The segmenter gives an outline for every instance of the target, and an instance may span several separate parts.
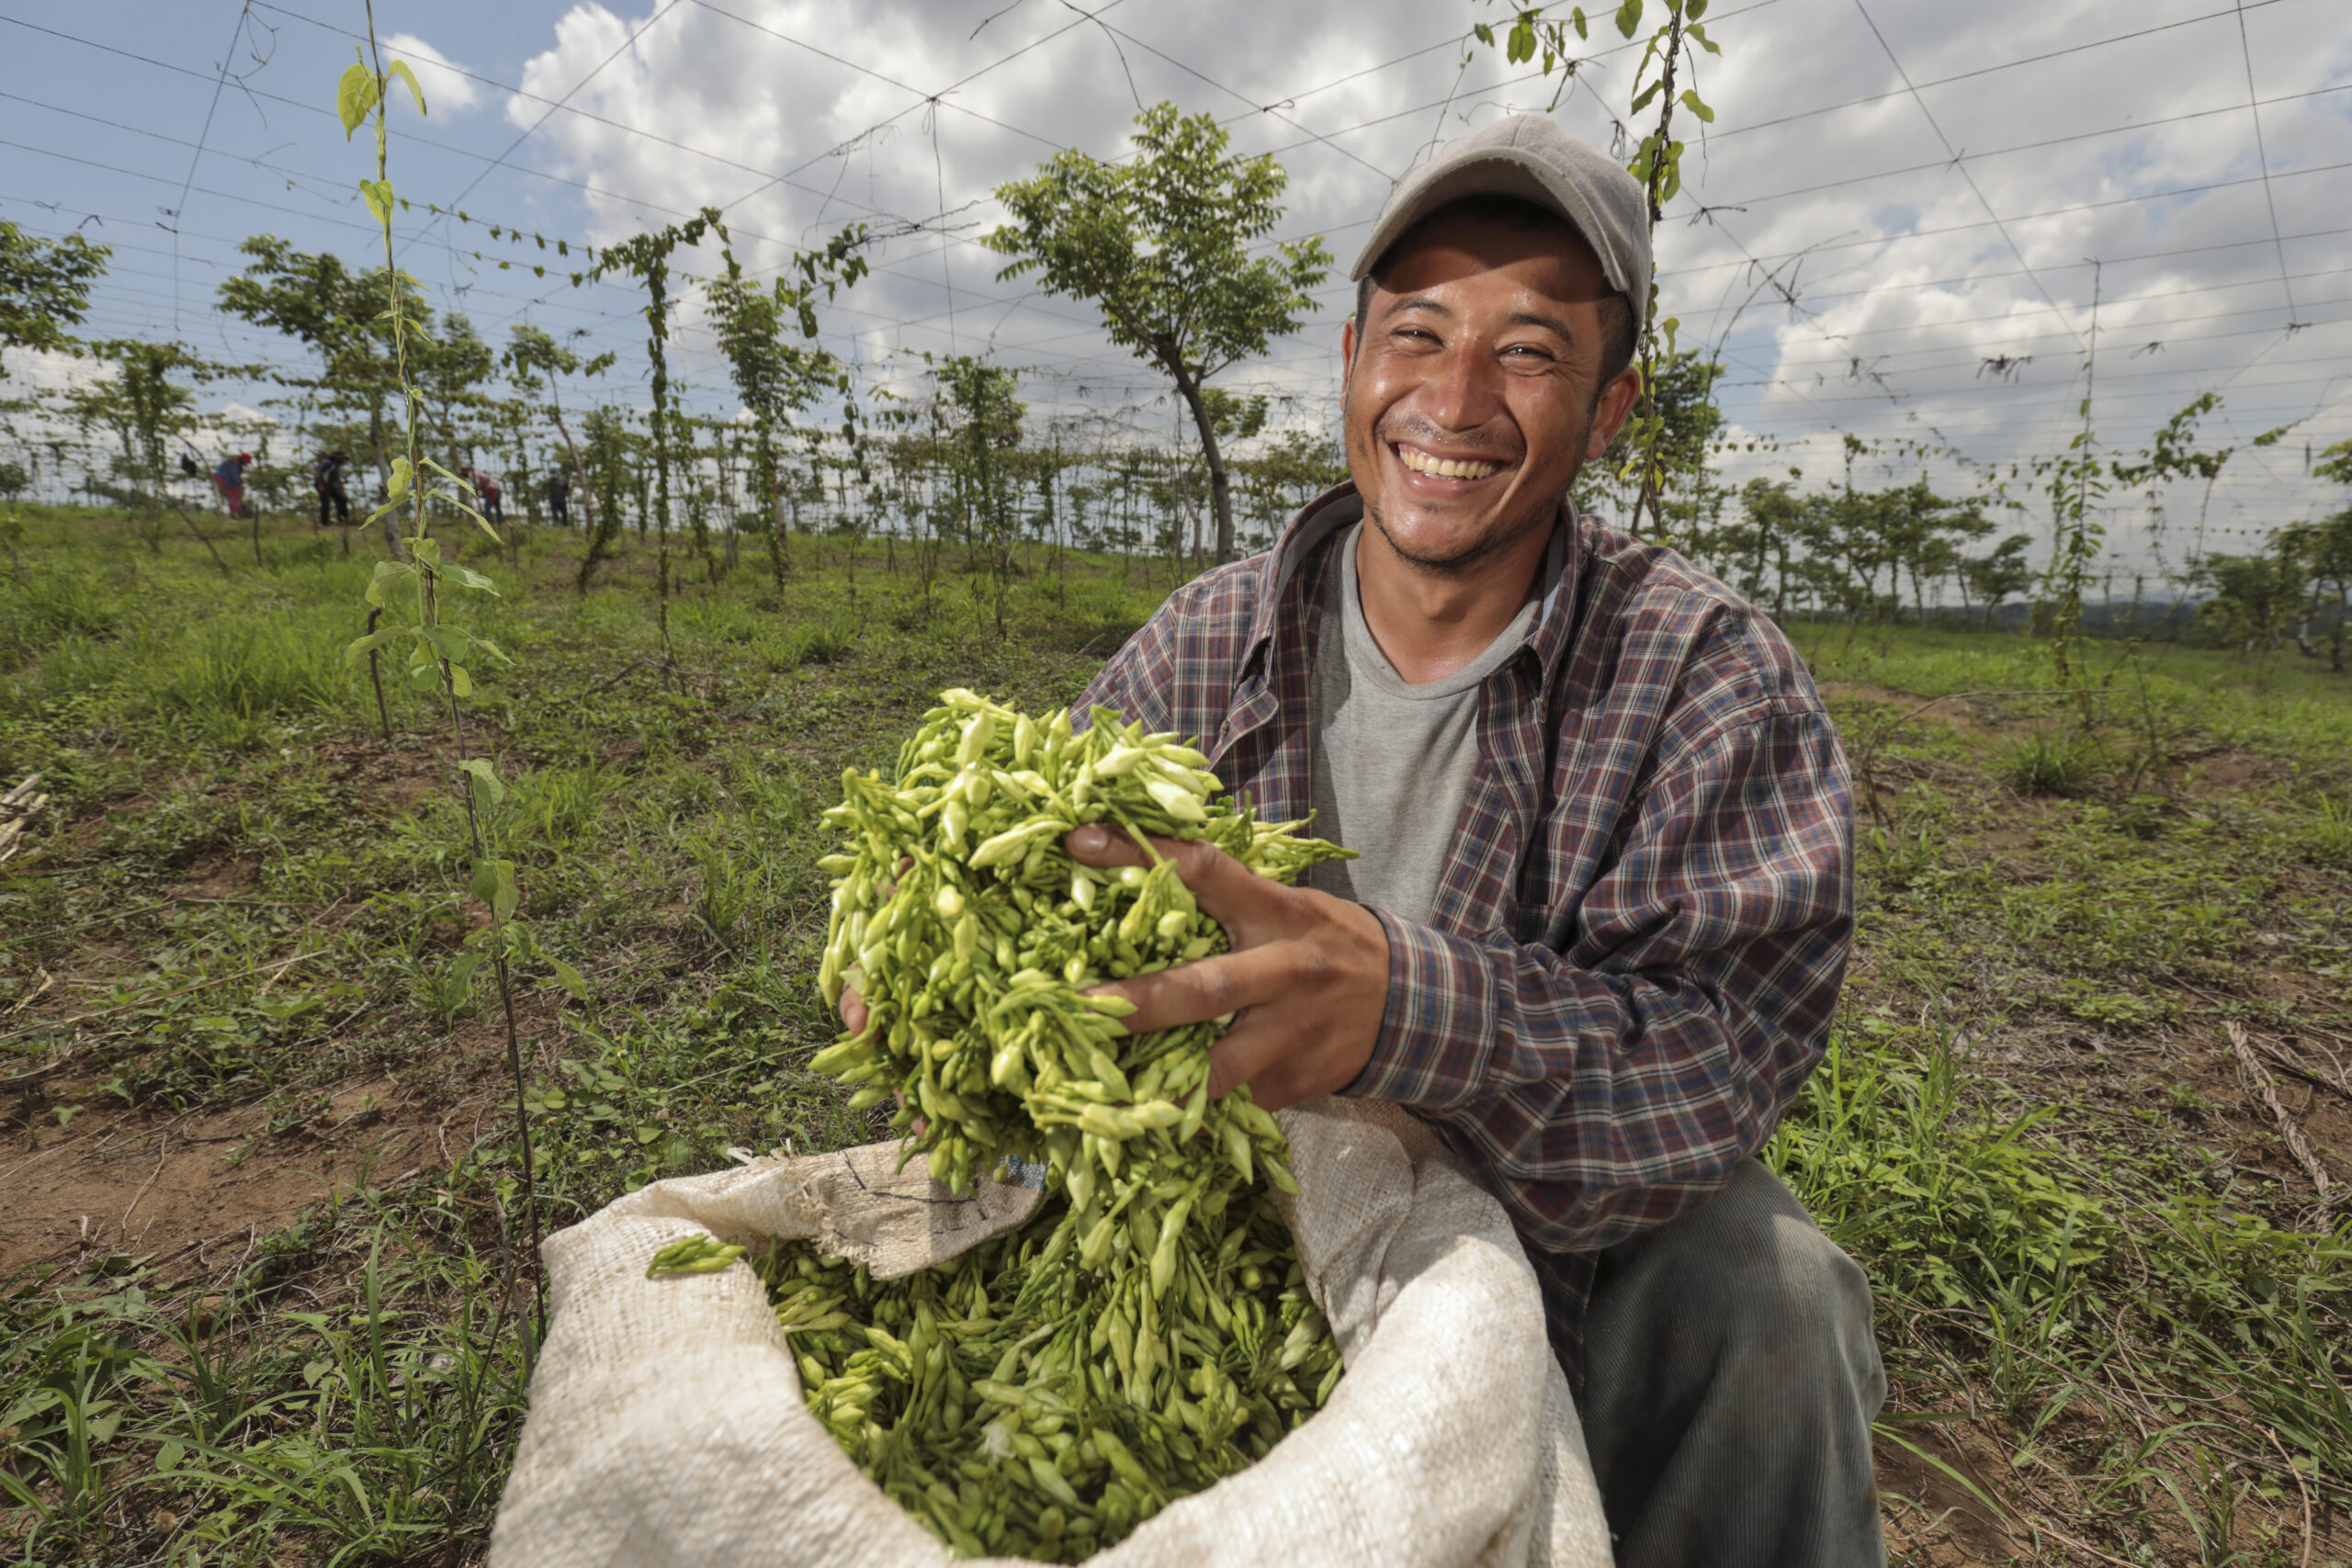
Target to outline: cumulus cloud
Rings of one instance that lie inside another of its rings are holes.
[[[1876,463],[1962,491],[2064,445],[2097,344],[2098,428],[2125,453],[2199,390],[2223,394],[2210,436],[2238,444],[2222,503],[2288,513],[2328,500],[2301,471],[2301,434],[2324,444],[2352,434],[2352,290],[2343,210],[2352,192],[2352,33],[2312,27],[2308,0],[2249,9],[2240,22],[2199,0],[2159,0],[2122,12],[2080,0],[1858,9],[1848,0],[1778,0],[1709,17],[1724,54],[1702,60],[1697,81],[1719,117],[1703,137],[1685,116],[1686,185],[1657,236],[1663,308],[1727,360],[1726,412],[1762,444],[1724,462],[1726,478],[1825,472],[1848,431],[1877,445]],[[1343,268],[1396,179],[1442,144],[1510,111],[1544,108],[1555,86],[1462,41],[1464,17],[1396,0],[1300,0],[1272,24],[1261,0],[1198,0],[1183,8],[1113,5],[1091,21],[1059,6],[1016,6],[979,29],[922,0],[731,0],[724,6],[571,7],[522,74],[527,93],[569,101],[531,139],[539,169],[583,186],[588,235],[601,243],[718,205],[747,265],[763,270],[852,220],[891,233],[869,278],[824,315],[833,345],[905,383],[916,373],[891,356],[987,349],[1025,367],[1032,408],[1174,428],[1159,376],[1105,342],[1090,307],[995,278],[1001,262],[976,243],[1001,216],[989,193],[1066,146],[1120,156],[1138,105],[1166,97],[1226,120],[1238,150],[1275,152],[1291,175],[1283,238],[1322,233]],[[1351,298],[1336,268],[1306,330],[1226,381],[1277,399],[1275,429],[1336,417],[1337,331]],[[1601,146],[1621,139],[1637,53],[1599,28],[1557,116]],[[673,355],[689,379],[717,389],[725,376],[688,309]],[[615,347],[634,339],[626,297],[598,296]],[[2253,434],[2301,417],[2298,439],[2255,453]],[[2117,499],[2120,540],[2148,524],[2137,498]],[[504,112],[518,129],[538,121],[546,103],[512,99]],[[682,271],[715,271],[716,255],[686,254]]]
[[[389,55],[407,61],[420,81],[430,114],[460,114],[475,107],[481,98],[481,84],[437,49],[412,33],[393,33],[384,42]]]

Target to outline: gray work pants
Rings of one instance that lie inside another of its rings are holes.
[[[1587,1322],[1588,1376],[1583,1427],[1621,1568],[1878,1568],[1885,1562],[1869,1428],[1886,1394],[1864,1272],[1820,1231],[1793,1195],[1758,1161],[1744,1160],[1724,1190],[1661,1228],[1602,1253]]]

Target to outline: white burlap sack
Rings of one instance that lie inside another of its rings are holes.
[[[948,1550],[864,1477],[805,1406],[796,1365],[751,1268],[648,1280],[646,1265],[662,1245],[704,1231],[738,1242],[811,1236],[891,1276],[942,1259],[1029,1216],[1040,1195],[994,1182],[956,1200],[886,1145],[659,1182],[546,1239],[553,1321],[530,1391],[531,1409],[492,1540],[491,1568],[808,1568],[946,1567]],[[1501,1208],[1454,1165],[1426,1128],[1395,1108],[1327,1098],[1282,1116],[1301,1190],[1291,1217],[1306,1278],[1335,1332],[1347,1369],[1328,1406],[1252,1467],[1165,1509],[1091,1562],[1111,1568],[1290,1565],[1416,1568],[1610,1568],[1607,1531],[1565,1378],[1548,1348],[1536,1280]]]

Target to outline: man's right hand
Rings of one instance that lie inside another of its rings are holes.
[[[844,986],[840,998],[839,1010],[844,1028],[854,1035],[865,1034],[869,1024],[869,1015],[861,994],[854,987]],[[910,1121],[910,1129],[913,1136],[922,1137],[927,1130],[927,1122],[918,1114]],[[902,1092],[893,1089],[894,1102],[903,1109],[904,1103]]]

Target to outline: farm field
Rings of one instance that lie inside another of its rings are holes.
[[[0,588],[0,787],[38,773],[42,795],[0,871],[0,1540],[19,1563],[479,1562],[522,1413],[521,1321],[534,1312],[523,1155],[495,988],[460,969],[468,869],[447,711],[387,675],[388,740],[364,663],[349,664],[373,541],[272,518],[254,564],[94,510],[27,506]],[[2352,1243],[2340,1205],[2352,1152],[2352,683],[2299,661],[2093,642],[2059,697],[2041,642],[1989,634],[1799,622],[1791,630],[1830,694],[1857,775],[1861,933],[1834,1049],[1770,1156],[1873,1279],[1894,1390],[1878,1452],[1894,1561],[2316,1563],[2352,1560]],[[689,564],[661,643],[647,541],[632,538],[594,592],[572,590],[578,533],[518,527],[511,558],[477,535],[463,547],[503,589],[451,612],[516,660],[482,666],[465,723],[505,784],[483,821],[541,952],[580,972],[576,998],[544,963],[519,965],[516,1014],[541,1226],[566,1224],[645,1180],[724,1167],[735,1151],[830,1148],[877,1135],[805,1061],[832,1032],[813,983],[824,913],[822,810],[843,766],[884,763],[939,687],[967,683],[1038,708],[1066,703],[1170,585],[1167,562],[1024,552],[1002,606],[954,570],[920,572],[908,543],[796,536],[786,581]]]

